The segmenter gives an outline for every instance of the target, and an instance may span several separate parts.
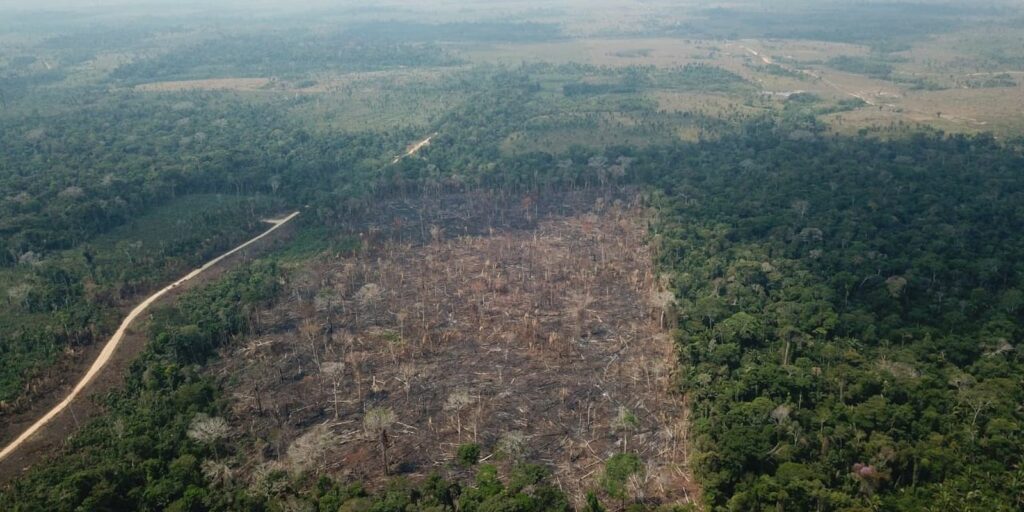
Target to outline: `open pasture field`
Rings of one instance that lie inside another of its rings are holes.
[[[917,43],[907,50],[891,54],[880,55],[863,46],[807,41],[745,41],[734,43],[748,49],[746,77],[763,85],[769,92],[807,91],[832,101],[856,98],[866,103],[856,111],[822,116],[837,131],[848,133],[864,128],[886,128],[893,125],[928,125],[949,132],[973,133],[990,131],[998,135],[1007,135],[1017,132],[1024,124],[1021,114],[1021,86],[1024,81],[1024,65],[1003,62],[1002,68],[983,56],[997,51],[991,48],[981,49],[967,44],[957,46],[977,36],[968,32],[952,35],[945,35]],[[769,66],[789,70],[794,73],[771,73]],[[1014,38],[1004,31],[1003,38]]]
[[[471,50],[459,49],[457,53],[472,62],[498,61],[511,66],[524,62],[581,63],[605,69],[637,67],[642,68],[671,69],[689,65],[714,66],[738,75],[750,83],[753,90],[719,91],[674,91],[671,81],[660,83],[636,95],[652,100],[664,111],[698,113],[723,118],[739,115],[746,116],[780,110],[788,96],[795,93],[811,93],[819,98],[824,106],[857,100],[864,102],[851,113],[848,106],[842,114],[826,113],[819,117],[839,132],[855,132],[862,128],[888,129],[901,123],[908,125],[926,124],[952,132],[1005,131],[1016,129],[1014,109],[992,99],[1006,93],[1008,88],[927,90],[918,84],[936,82],[936,78],[910,70],[896,67],[896,72],[918,81],[910,83],[838,69],[829,64],[840,58],[869,59],[872,51],[866,46],[844,43],[796,40],[761,40],[707,41],[670,38],[650,39],[586,39],[541,43],[494,45]],[[528,134],[517,135],[519,140],[544,139],[532,147],[544,150],[564,149],[568,145],[559,140],[585,140],[583,136],[567,134],[554,137],[539,133],[532,137]],[[693,127],[677,125],[661,134],[681,133],[683,138],[693,138]],[[619,140],[631,139],[624,126],[618,135]],[[616,139],[615,134],[591,140]],[[514,139],[506,142],[506,149],[513,147]],[[571,106],[567,112],[580,112]]]
[[[190,91],[254,91],[267,90],[273,83],[270,79],[264,78],[217,78],[210,79],[171,81],[146,83],[134,86],[134,90],[142,92],[167,92]]]
[[[315,79],[311,85],[296,92],[305,94],[290,108],[290,113],[320,131],[357,131],[412,126],[426,131],[432,122],[463,104],[469,96],[469,92],[450,87],[446,83],[453,75],[454,71],[426,69],[411,69],[321,76]]]
[[[472,62],[502,63],[512,65],[524,62],[549,62],[558,64],[571,62],[601,66],[623,67],[628,66],[648,66],[673,67],[712,59],[721,50],[717,42],[672,38],[586,38],[545,42],[464,46],[456,47],[460,54]]]

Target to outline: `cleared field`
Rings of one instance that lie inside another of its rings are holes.
[[[300,99],[289,111],[318,130],[348,130],[387,129],[397,126],[414,126],[426,128],[432,120],[463,103],[470,93],[450,87],[447,81],[451,76],[451,70],[414,70],[410,69],[325,76],[315,78],[315,84],[298,92],[315,93]]]
[[[935,119],[950,120],[955,123],[966,125],[975,130],[1002,133],[1018,132],[1024,120],[1024,86],[1019,85],[1015,87],[979,89],[955,89],[910,95],[903,103],[917,113],[924,113],[930,120],[932,111]]]
[[[650,93],[649,97],[656,101],[659,109],[669,112],[699,112],[718,117],[727,117],[738,114],[753,114],[761,109],[744,104],[743,98],[729,96],[724,94],[661,90]]]
[[[672,38],[632,39],[601,39],[597,38],[547,43],[500,45],[461,51],[470,61],[496,61],[511,64],[526,62],[548,62],[557,64],[575,62],[607,67],[652,66],[662,69],[698,64],[716,66],[736,74],[758,87],[765,95],[782,97],[795,92],[810,92],[831,103],[858,98],[867,102],[865,109],[880,108],[882,112],[860,113],[847,117],[843,128],[890,125],[890,118],[907,123],[931,121],[920,106],[902,105],[900,100],[909,92],[896,83],[832,69],[824,64],[837,56],[866,56],[869,50],[864,46],[816,41],[747,40],[727,41],[708,41]],[[631,134],[627,126],[598,128],[599,136],[593,136],[594,130],[559,131],[552,133],[518,133],[505,142],[503,149],[508,152],[520,149],[563,150],[572,144],[589,140],[589,145],[600,145],[604,141],[627,141],[640,144],[666,141],[677,137],[692,139],[702,136],[700,128],[674,120],[656,138],[646,134]],[[747,94],[711,93],[655,89],[643,93],[657,104],[659,110],[674,113],[686,112],[722,118],[735,118],[761,114],[781,108],[782,102],[754,100]],[[956,126],[961,116],[952,114],[940,124]],[[828,121],[840,130],[833,117],[826,117]]]
[[[1021,70],[1024,63],[1021,59],[1020,48],[1023,40],[1020,27],[1015,27],[1010,24],[992,23],[984,26],[967,28],[946,34],[938,35],[914,44],[911,49],[896,53],[895,56],[907,59],[906,63],[901,64],[900,68],[908,71],[932,74],[937,78],[952,78],[978,72],[993,72],[1007,70]]]
[[[713,59],[720,49],[716,42],[673,38],[621,39],[587,38],[553,42],[455,47],[461,55],[473,62],[516,64],[523,62],[581,63],[595,65],[621,67],[638,65],[645,66],[673,67]]]
[[[133,88],[138,91],[151,92],[194,91],[224,90],[239,91],[252,91],[267,90],[273,83],[269,78],[216,78],[209,79],[157,82],[137,85]]]
[[[593,209],[546,214],[527,197],[510,209],[487,215],[475,210],[490,203],[438,210],[427,218],[450,218],[452,223],[430,225],[424,245],[389,237],[373,242],[366,252],[352,257],[324,257],[299,273],[289,301],[263,316],[264,333],[228,354],[216,372],[228,382],[238,429],[255,434],[253,486],[270,470],[306,468],[372,482],[385,475],[384,446],[389,470],[416,478],[436,471],[463,472],[454,464],[458,446],[477,442],[485,459],[506,471],[519,460],[540,461],[555,468],[555,481],[579,501],[586,490],[598,488],[605,461],[619,452],[636,453],[646,465],[646,476],[632,483],[631,492],[655,500],[691,501],[697,492],[687,465],[687,406],[673,391],[674,347],[662,319],[666,303],[644,242],[643,210],[629,204],[599,199]],[[384,443],[370,424],[384,412],[390,418]],[[505,227],[474,235],[490,218]],[[322,460],[303,454],[327,450]],[[465,236],[466,222],[479,224]]]
[[[823,61],[838,55],[845,55],[864,56],[869,53],[869,49],[862,45],[824,41],[794,40],[741,40],[736,43],[758,47],[763,52],[776,60],[797,61]]]
[[[832,104],[857,98],[866,104],[852,112],[821,115],[837,132],[852,133],[863,128],[885,131],[897,126],[925,124],[951,132],[992,131],[1002,136],[1022,127],[1018,94],[1024,75],[995,65],[1008,51],[979,47],[976,32],[961,32],[929,38],[902,52],[880,55],[861,45],[818,41],[741,39],[732,41],[673,38],[611,38],[593,37],[546,42],[495,44],[446,44],[446,48],[473,64],[517,66],[525,63],[584,64],[615,69],[652,66],[662,71],[692,64],[717,66],[743,77],[769,97],[783,98],[794,92],[809,92]],[[355,130],[401,126],[429,127],[432,122],[463,103],[472,95],[449,84],[467,68],[432,69],[428,68],[310,76],[307,80],[280,81],[268,78],[230,78],[152,83],[135,87],[147,92],[224,90],[242,93],[286,93],[292,113],[319,130]],[[595,128],[559,128],[526,126],[506,139],[502,147],[505,154],[533,150],[560,152],[575,144],[598,146],[620,143],[645,144],[701,137],[700,128],[664,118],[657,134],[630,123],[630,113],[605,102],[596,110],[614,113]],[[748,93],[704,93],[655,88],[607,99],[615,102],[638,97],[653,101],[661,111],[723,117],[757,115],[782,108],[783,102],[752,99]],[[886,62],[894,71],[890,80],[836,69],[830,62],[840,57]],[[978,74],[1008,71],[1012,87],[966,87],[985,82],[986,77]],[[593,110],[590,105],[565,102],[555,105],[567,120]],[[554,96],[560,96],[561,82],[550,85],[548,76],[538,78]],[[1001,42],[1011,43],[1016,33],[1006,28],[996,31]]]
[[[974,133],[988,131],[1001,135],[1013,134],[1024,126],[1022,90],[1024,79],[1018,71],[997,66],[983,55],[994,51],[990,48],[982,50],[967,43],[977,34],[959,33],[940,36],[915,45],[912,49],[883,58],[893,69],[891,79],[874,78],[862,74],[840,71],[828,65],[829,60],[839,57],[873,58],[864,46],[802,41],[743,41],[735,43],[748,50],[748,66],[744,76],[759,83],[769,92],[800,90],[810,92],[832,101],[854,98],[862,99],[868,104],[854,112],[828,115],[822,118],[839,132],[850,133],[863,128],[886,129],[924,124],[950,132]],[[771,76],[756,66],[766,60],[804,75],[800,78]],[[968,87],[996,74],[1009,85]],[[723,62],[723,68],[731,64]]]

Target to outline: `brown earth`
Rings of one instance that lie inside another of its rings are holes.
[[[545,201],[457,197],[381,206],[382,217],[358,227],[369,247],[357,255],[320,257],[296,272],[289,285],[288,298],[260,316],[264,331],[224,354],[214,372],[232,398],[230,421],[247,452],[248,466],[234,469],[256,487],[273,470],[328,472],[347,479],[380,483],[385,473],[379,433],[368,435],[366,418],[388,410],[395,415],[387,431],[387,471],[417,478],[438,471],[454,476],[468,473],[452,464],[459,444],[479,443],[484,459],[506,472],[517,460],[540,462],[554,469],[554,481],[577,500],[598,487],[605,460],[622,450],[638,454],[647,466],[646,475],[630,483],[630,492],[650,502],[693,502],[698,491],[688,468],[687,403],[673,389],[674,347],[663,323],[666,300],[645,241],[645,211],[638,203],[580,195]]]

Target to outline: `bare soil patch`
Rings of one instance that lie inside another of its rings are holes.
[[[421,219],[417,228],[372,240],[365,252],[347,257],[324,256],[300,270],[290,284],[290,298],[262,315],[263,332],[229,351],[214,370],[231,393],[232,422],[239,436],[251,440],[250,467],[239,468],[255,485],[274,470],[327,472],[372,483],[385,477],[379,433],[367,435],[366,416],[389,410],[394,415],[387,432],[388,471],[416,478],[435,472],[457,476],[468,471],[454,465],[458,445],[478,442],[487,461],[506,471],[519,460],[539,461],[553,468],[556,483],[577,499],[598,486],[606,459],[622,451],[637,453],[646,464],[646,475],[631,483],[631,492],[649,501],[691,502],[697,491],[687,466],[687,405],[673,389],[674,347],[663,322],[664,300],[645,240],[645,210],[631,201],[576,196],[556,202],[557,207],[538,207],[529,197],[495,217],[497,229],[487,228],[488,216],[473,213],[475,208],[503,209],[501,202],[440,200],[447,206],[419,215],[396,214],[392,225],[403,225],[401,218]],[[423,243],[410,234],[426,232]]]

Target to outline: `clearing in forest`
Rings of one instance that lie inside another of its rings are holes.
[[[429,145],[433,138],[437,136],[437,132],[420,141],[409,146],[403,154],[397,156],[393,159],[392,164],[398,163],[402,159],[414,155],[424,147]]]
[[[666,301],[645,242],[645,210],[634,203],[587,198],[585,207],[567,207],[568,199],[545,213],[528,199],[494,218],[507,227],[470,230],[457,222],[488,223],[487,217],[453,200],[431,215],[411,215],[407,218],[453,219],[452,225],[424,225],[422,241],[403,240],[402,230],[366,229],[364,251],[350,256],[324,256],[295,273],[287,299],[258,319],[263,333],[236,347],[216,368],[233,394],[233,424],[256,440],[252,449],[260,466],[248,468],[254,486],[273,469],[312,470],[372,482],[385,474],[379,427],[387,427],[387,471],[415,477],[438,471],[458,474],[457,455],[459,445],[478,443],[483,458],[507,471],[518,460],[542,463],[554,469],[554,481],[578,500],[590,489],[600,489],[606,460],[622,451],[638,455],[646,469],[627,484],[628,494],[651,501],[691,502],[696,491],[687,464],[687,406],[673,388],[674,346],[664,326]],[[482,209],[493,204],[485,200],[475,203]],[[386,225],[404,225],[398,217]]]
[[[273,84],[272,80],[267,78],[215,78],[209,79],[170,81],[148,83],[135,86],[135,90],[149,92],[193,91],[220,90],[245,91],[254,91],[265,90]]]

